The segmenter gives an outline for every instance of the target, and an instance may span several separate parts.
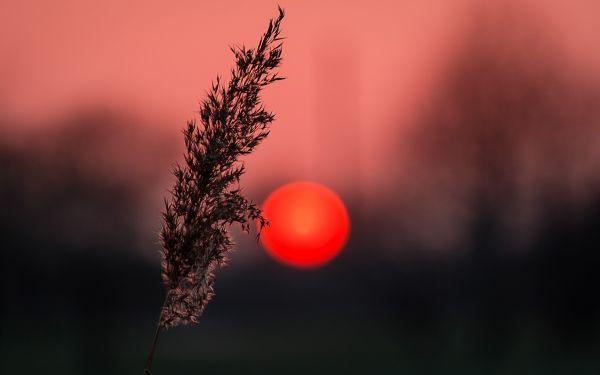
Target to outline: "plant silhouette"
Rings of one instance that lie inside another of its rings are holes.
[[[280,65],[282,48],[280,33],[280,25],[285,13],[279,8],[278,18],[270,20],[267,30],[260,39],[256,49],[247,49],[243,46],[231,48],[237,61],[227,85],[218,77],[209,91],[207,99],[202,102],[200,113],[201,127],[192,119],[183,131],[185,144],[184,164],[175,164],[173,172],[176,180],[170,197],[166,198],[161,234],[162,278],[167,290],[152,346],[149,354],[144,373],[150,374],[153,356],[161,330],[174,326],[196,323],[213,295],[214,271],[226,261],[226,254],[234,246],[227,228],[237,222],[247,234],[252,224],[258,221],[261,230],[268,223],[257,206],[244,197],[239,186],[240,177],[244,174],[244,165],[239,160],[241,156],[248,154],[269,134],[269,127],[275,116],[263,107],[259,94],[265,86],[282,79],[274,70]]]

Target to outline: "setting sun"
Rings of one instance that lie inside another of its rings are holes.
[[[319,184],[310,182],[298,182],[285,185],[272,192],[263,205],[263,213],[270,223],[268,227],[264,228],[261,237],[261,241],[269,254],[277,260],[285,264],[301,268],[309,268],[321,266],[336,257],[344,245],[348,236],[349,228],[349,217],[343,202],[333,191]]]

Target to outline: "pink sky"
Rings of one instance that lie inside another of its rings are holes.
[[[284,60],[281,73],[289,78],[268,89],[263,100],[278,116],[271,136],[252,157],[249,165],[251,178],[316,179],[340,189],[357,180],[365,188],[378,185],[386,175],[378,166],[391,154],[388,139],[409,125],[444,69],[446,62],[461,45],[462,37],[472,22],[480,3],[466,0],[442,1],[279,1],[286,10]],[[212,79],[218,74],[226,75],[233,60],[228,46],[232,44],[254,45],[270,17],[275,16],[277,1],[259,1],[28,1],[3,2],[0,7],[0,111],[4,117],[19,123],[43,124],[45,119],[58,118],[82,106],[107,105],[136,115],[169,131],[178,131],[197,109]],[[547,26],[548,38],[555,39],[568,56],[569,70],[600,76],[600,51],[597,47],[600,25],[595,18],[600,14],[600,3],[593,1],[553,1],[531,0],[511,2]]]

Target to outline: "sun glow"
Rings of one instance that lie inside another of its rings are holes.
[[[278,261],[284,264],[302,268],[311,268],[321,266],[335,258],[343,248],[348,236],[350,223],[347,211],[341,199],[331,190],[319,184],[310,182],[295,182],[283,186],[272,192],[263,205],[263,215],[269,220],[270,225],[262,230],[261,242],[269,254]]]

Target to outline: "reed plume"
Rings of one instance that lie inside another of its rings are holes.
[[[184,164],[176,164],[173,171],[176,181],[169,198],[165,198],[162,229],[160,235],[162,260],[161,264],[162,278],[167,290],[153,342],[144,373],[149,374],[160,330],[175,326],[196,323],[213,295],[214,271],[226,262],[226,254],[234,246],[227,228],[237,222],[247,234],[254,223],[259,223],[258,237],[262,228],[268,224],[258,207],[243,196],[239,183],[244,171],[244,164],[239,161],[240,157],[250,153],[269,133],[269,127],[275,116],[263,107],[259,95],[265,86],[282,79],[274,70],[280,65],[282,48],[280,26],[285,13],[280,7],[278,17],[269,21],[269,26],[254,50],[243,47],[231,47],[236,62],[227,85],[218,76],[201,105],[199,126],[194,120],[188,121],[187,126],[183,131],[185,145]]]

